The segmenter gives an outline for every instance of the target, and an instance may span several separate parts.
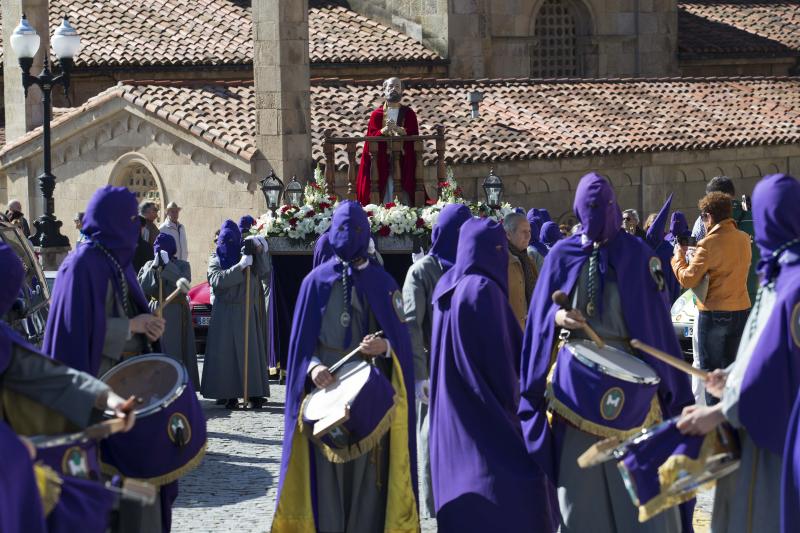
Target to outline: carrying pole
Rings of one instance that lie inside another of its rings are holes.
[[[245,410],[249,404],[248,387],[249,348],[249,335],[250,303],[250,271],[251,267],[247,266],[244,270],[246,280],[245,283],[246,292],[245,299],[244,336],[244,357],[243,380],[243,395],[244,393],[243,404]]]

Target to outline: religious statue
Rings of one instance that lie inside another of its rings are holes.
[[[383,82],[384,104],[373,111],[368,124],[367,136],[410,136],[419,134],[417,118],[411,107],[401,104],[403,93],[403,84],[399,78],[389,78]],[[413,141],[405,141],[400,163],[401,174],[400,179],[402,191],[395,191],[393,181],[394,164],[391,160],[392,156],[387,149],[387,143],[379,142],[377,163],[379,192],[382,203],[392,202],[396,196],[409,205],[413,204],[416,184],[416,157]],[[369,143],[365,141],[357,182],[357,198],[364,205],[370,203],[371,171],[371,155],[369,151]]]

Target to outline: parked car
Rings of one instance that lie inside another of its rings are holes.
[[[693,358],[692,338],[694,333],[694,329],[698,312],[693,291],[687,290],[675,301],[671,309],[671,313],[674,330],[680,344],[684,357],[688,362],[692,362]]]
[[[49,308],[50,288],[31,245],[20,229],[15,225],[0,223],[0,241],[10,246],[21,260],[25,271],[25,276],[22,287],[16,301],[9,312],[0,318],[8,324],[32,344],[40,345],[43,339]]]
[[[212,309],[210,295],[210,287],[208,282],[204,282],[190,289],[188,294],[189,298],[193,326],[195,335],[197,354],[205,354],[206,341],[210,322]]]

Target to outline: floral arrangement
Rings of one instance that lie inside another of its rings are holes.
[[[498,208],[492,208],[483,204],[469,203],[463,198],[462,191],[453,174],[452,169],[448,169],[447,180],[439,183],[439,199],[430,201],[425,207],[415,208],[401,204],[398,200],[382,205],[369,204],[364,207],[370,221],[372,233],[381,237],[429,236],[444,206],[451,203],[463,203],[469,207],[474,216],[491,218],[499,222],[508,214],[515,211],[507,202]],[[318,166],[314,173],[314,179],[307,184],[304,191],[304,206],[285,205],[277,209],[275,213],[267,212],[258,219],[254,227],[256,233],[269,237],[284,237],[309,243],[313,241],[330,227],[332,214],[338,203],[337,197],[329,192],[322,169]]]

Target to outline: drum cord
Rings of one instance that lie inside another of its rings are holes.
[[[119,263],[107,249],[99,243],[95,241],[91,241],[95,247],[104,253],[116,269],[121,287],[123,304],[123,307],[128,318],[133,316],[133,310],[131,309],[129,287],[123,270]]]
[[[765,289],[769,290],[773,290],[776,282],[773,280],[768,282],[765,286],[759,286],[752,309],[751,314],[753,318],[750,323],[749,333],[750,339],[755,335],[758,325],[758,316],[762,301],[763,292]]]
[[[589,269],[587,285],[588,298],[588,302],[586,306],[586,313],[588,317],[594,317],[597,307],[597,287],[599,247],[595,245],[589,259]]]

